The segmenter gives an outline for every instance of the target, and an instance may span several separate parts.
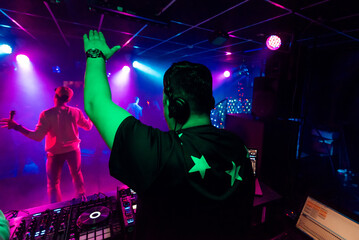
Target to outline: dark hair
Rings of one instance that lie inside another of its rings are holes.
[[[66,95],[60,96],[57,94],[55,94],[56,98],[60,101],[64,103],[69,102],[69,96]]]
[[[190,107],[191,112],[199,114],[204,113],[209,114],[210,110],[214,108],[214,100],[212,92],[212,76],[210,70],[205,66],[201,64],[188,62],[189,61],[181,61],[183,62],[174,63],[165,73],[163,81],[164,81],[164,92],[168,97],[170,92],[174,98],[180,97],[187,101]]]

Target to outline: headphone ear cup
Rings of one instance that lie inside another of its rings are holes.
[[[188,119],[190,114],[190,110],[188,102],[185,99],[181,98],[176,98],[174,99],[173,99],[169,106],[169,115],[170,119],[172,116],[179,124],[183,124],[187,122]]]
[[[211,108],[210,110],[214,109],[215,107],[215,100],[213,96],[212,95],[211,102],[211,106],[210,104]]]
[[[170,98],[169,101],[168,109],[169,113],[169,118],[174,118],[174,117],[176,114],[175,106],[174,102],[172,98]]]

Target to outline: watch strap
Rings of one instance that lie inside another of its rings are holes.
[[[89,58],[102,58],[106,61],[107,60],[105,56],[102,51],[101,51],[98,49],[90,49],[86,51],[86,57]]]

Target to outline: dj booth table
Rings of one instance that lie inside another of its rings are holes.
[[[87,201],[85,202],[78,199],[50,204],[19,211],[17,217],[10,220],[11,240],[29,239],[83,240],[89,239],[93,240],[104,239],[132,239],[132,233],[135,223],[135,214],[137,203],[137,194],[127,187],[116,191],[109,192],[105,194],[101,193],[89,196]],[[282,197],[266,185],[261,183],[262,196],[256,196],[254,199],[254,207],[259,213],[258,222],[265,223],[267,208],[269,204],[281,198]]]
[[[134,228],[135,209],[137,196],[134,192],[127,188],[103,194],[101,193],[89,196],[86,202],[82,201],[78,199],[50,204],[19,211],[17,217],[9,221],[11,234],[9,238],[15,240],[26,239],[82,240],[89,239],[93,240],[106,239],[131,239],[131,235]]]

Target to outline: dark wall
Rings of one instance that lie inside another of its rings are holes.
[[[347,152],[349,164],[353,171],[359,172],[359,147],[359,125],[359,46],[350,46],[338,46],[334,48],[313,49],[307,56],[305,69],[307,77],[305,86],[303,111],[307,126],[311,128],[318,128],[324,130],[336,132],[339,137],[336,141],[340,142],[341,151]],[[342,158],[337,161],[343,161]]]

